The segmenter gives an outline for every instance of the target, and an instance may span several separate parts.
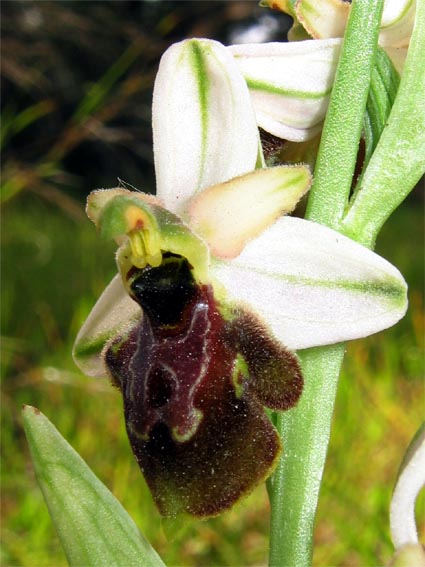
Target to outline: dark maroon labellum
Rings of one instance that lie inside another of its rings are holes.
[[[110,345],[106,353],[106,362],[114,380],[119,386],[123,395],[126,425],[131,446],[161,513],[170,516],[183,512],[205,517],[215,515],[228,508],[270,474],[280,452],[280,439],[264,412],[263,405],[276,409],[286,409],[295,404],[302,390],[302,378],[297,359],[277,342],[254,316],[240,309],[234,310],[232,318],[224,318],[210,286],[195,283],[188,261],[168,253],[159,268],[132,269],[128,277],[133,297],[143,308],[143,319],[133,329]]]

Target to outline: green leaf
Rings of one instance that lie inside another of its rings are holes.
[[[164,567],[164,563],[147,541],[122,506],[94,474],[87,465],[43,414],[36,408],[24,405],[23,414],[24,425],[37,478],[68,560],[70,566],[101,567],[131,567]]]

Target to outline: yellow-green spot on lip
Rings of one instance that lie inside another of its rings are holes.
[[[235,361],[234,368],[232,374],[232,381],[235,391],[236,397],[241,398],[244,392],[244,381],[249,378],[249,372],[247,364],[243,357],[240,353],[237,353]]]
[[[172,430],[172,436],[177,442],[182,443],[190,440],[196,433],[203,417],[203,412],[195,408],[194,408],[190,417],[192,419],[192,423],[190,427],[185,430],[184,428],[180,427],[174,427]]]

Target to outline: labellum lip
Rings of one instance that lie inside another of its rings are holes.
[[[280,439],[264,412],[263,404],[276,409],[286,409],[296,404],[302,388],[302,377],[296,357],[275,341],[256,318],[239,308],[229,311],[230,317],[223,318],[211,286],[195,283],[186,260],[170,254],[165,260],[165,267],[139,269],[130,274],[132,294],[144,309],[144,317],[127,336],[110,344],[105,354],[105,360],[111,374],[123,393],[127,432],[134,453],[162,514],[168,516],[185,513],[201,517],[213,516],[227,509],[270,474],[280,453]],[[185,293],[190,281],[190,293]],[[149,293],[145,294],[148,280]],[[167,313],[167,305],[172,313]]]

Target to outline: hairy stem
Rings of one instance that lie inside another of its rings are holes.
[[[377,236],[385,221],[406,197],[425,172],[425,42],[425,0],[420,0],[417,4],[415,22],[410,45],[398,91],[388,122],[381,135],[379,142],[366,170],[359,190],[342,224],[343,233],[373,248]]]
[[[310,565],[312,552],[312,540],[315,516],[323,468],[326,456],[339,373],[344,353],[343,344],[305,350],[300,357],[305,381],[305,389],[296,408],[286,413],[278,415],[277,427],[284,441],[284,454],[273,476],[271,490],[271,508],[270,557],[269,563],[271,567],[300,567]]]

